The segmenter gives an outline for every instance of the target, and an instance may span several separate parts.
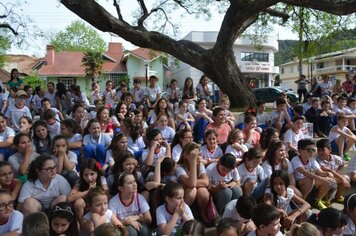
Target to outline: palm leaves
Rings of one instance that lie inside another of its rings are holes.
[[[86,78],[92,79],[91,80],[92,82],[96,81],[96,79],[100,76],[102,69],[103,65],[103,61],[102,54],[101,52],[87,51],[89,52],[85,52],[81,62],[82,62],[82,66],[85,67],[84,72],[85,70]]]

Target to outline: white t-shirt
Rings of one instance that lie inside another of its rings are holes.
[[[308,162],[305,164],[303,164],[299,156],[295,156],[291,161],[292,166],[293,166],[295,177],[296,180],[300,180],[306,177],[297,170],[297,169],[301,167],[308,171],[313,172],[314,172],[319,169],[320,169],[320,165],[319,164],[316,160],[315,158],[309,158]]]
[[[290,203],[294,195],[294,190],[290,188],[287,188],[287,195],[286,197],[282,196],[277,196],[277,206],[275,206],[279,209],[283,209],[286,213],[288,212],[290,207]],[[265,194],[269,195],[271,198],[272,202],[274,202],[274,197],[271,188],[267,188],[265,192]]]
[[[72,143],[76,142],[81,141],[83,140],[83,136],[81,134],[77,133],[75,133],[72,137],[68,138],[67,139],[68,143]]]
[[[169,87],[167,90],[167,95],[169,98],[170,100],[172,95],[174,91],[175,90],[171,90],[173,89]],[[182,93],[181,89],[178,87],[176,87],[175,91],[177,95],[178,99],[179,99]]]
[[[268,161],[269,160],[265,160],[261,165],[264,171],[267,176],[271,176],[272,172],[272,167]],[[288,169],[286,171],[289,173],[287,174],[292,174],[294,170],[290,162],[286,157],[284,161],[285,161],[288,167]],[[282,169],[282,164],[275,164],[274,169],[274,170],[278,170]]]
[[[206,160],[212,160],[219,159],[223,154],[222,150],[218,145],[212,152],[208,150],[207,145],[203,145],[200,149],[201,154],[203,159]]]
[[[109,223],[111,222],[112,214],[113,216],[113,211],[109,209],[107,209],[105,213],[105,223]],[[83,216],[83,218],[89,221],[92,221],[92,213],[91,211],[89,212]]]
[[[182,166],[178,166],[176,170],[176,175],[179,180],[180,176],[188,176],[188,174],[184,167]],[[198,179],[202,174],[206,174],[206,170],[203,164],[199,164]]]
[[[9,157],[8,161],[12,167],[14,172],[14,174],[17,178],[19,175],[19,170],[20,166],[23,161],[24,155],[18,152]],[[36,159],[39,155],[38,153],[34,152],[33,152],[30,157],[30,160],[29,164]]]
[[[276,124],[278,118],[280,113],[276,110],[273,110],[271,114],[271,116],[272,124]],[[282,111],[281,120],[282,123],[286,122],[285,121],[285,119],[286,115],[284,111]]]
[[[157,159],[161,157],[166,155],[166,148],[161,146],[160,149],[159,153],[155,154],[154,153],[152,166],[155,166],[156,162]],[[144,148],[142,155],[142,162],[144,163],[146,160],[149,153],[150,148],[149,147],[145,149]]]
[[[15,135],[15,133],[13,129],[7,126],[6,126],[4,131],[0,133],[0,142],[5,142],[8,138],[16,136]]]
[[[116,100],[116,90],[114,89],[110,92],[109,93],[106,89],[103,93],[103,97],[105,98],[105,104],[109,104],[113,106],[114,106],[115,102],[116,104],[115,98]]]
[[[267,177],[261,165],[259,165],[251,171],[248,171],[245,165],[245,163],[240,164],[237,169],[241,179],[241,184],[244,184],[247,179],[255,180],[257,182],[255,183],[260,182],[267,178]]]
[[[175,135],[175,130],[172,128],[168,126],[162,129],[157,127],[155,128],[159,130],[160,130],[163,141],[164,139],[167,143],[171,143]]]
[[[55,92],[53,93],[52,94],[47,91],[46,93],[45,91],[44,97],[48,99],[50,101],[51,107],[55,108],[56,107],[57,107],[55,95]]]
[[[180,144],[179,143],[173,147],[172,152],[172,159],[176,162],[178,162],[180,158],[182,152],[182,148]]]
[[[56,121],[54,124],[48,125],[48,131],[51,138],[53,141],[53,139],[56,135],[60,134],[60,122]]]
[[[139,103],[143,101],[144,95],[145,90],[142,88],[137,89],[133,88],[130,91],[130,92],[133,96],[134,97],[134,101],[137,103]]]
[[[210,84],[207,85],[208,89],[208,93],[209,93],[208,95],[206,94],[201,83],[199,83],[196,87],[197,94],[198,92],[201,99],[210,99],[210,95],[211,96],[213,95],[211,86],[210,85]]]
[[[284,135],[284,143],[286,143],[286,148],[287,146],[288,148],[287,143],[291,143],[293,147],[297,148],[298,146],[298,141],[304,138],[304,135],[302,131],[300,131],[297,133],[292,129],[288,129]]]
[[[242,158],[243,154],[248,151],[248,149],[246,145],[242,144],[241,143],[242,149],[243,150],[238,150],[235,148],[231,146],[233,145],[228,145],[225,151],[225,155],[227,153],[229,153],[233,155],[237,158],[243,159]]]
[[[29,108],[25,106],[22,108],[17,108],[16,105],[12,105],[8,107],[6,111],[5,116],[11,120],[12,127],[15,131],[19,132],[20,130],[20,118],[24,116],[28,116],[28,117],[32,118],[31,113]]]
[[[149,101],[152,102],[156,100],[159,93],[160,95],[162,92],[160,87],[156,85],[154,88],[149,87],[151,86],[146,87],[144,94],[146,96],[147,96]]]
[[[172,214],[167,211],[166,204],[163,204],[156,209],[156,214],[157,226],[161,225],[162,224],[167,224],[172,218],[173,214]],[[177,230],[177,228],[181,227],[184,222],[183,221],[181,217],[179,217],[170,235],[170,236],[174,236]],[[189,220],[194,219],[193,215],[191,210],[187,204],[185,204],[184,207],[184,211]],[[159,228],[158,229],[158,235],[163,235]]]
[[[19,234],[23,233],[22,232],[23,213],[22,215],[22,213],[16,210],[13,210],[13,211],[6,223],[2,225],[0,225],[0,234],[2,235],[9,232],[17,230],[15,231]]]
[[[47,189],[44,188],[42,184],[38,179],[34,182],[30,181],[26,181],[21,190],[18,199],[18,203],[23,203],[26,199],[31,197],[39,201],[44,209],[49,209],[50,205],[54,199],[61,195],[68,195],[71,190],[71,188],[67,180],[62,176],[57,174],[54,179],[52,179]]]
[[[111,142],[111,137],[108,135],[104,133],[100,133],[99,139],[98,140],[94,139],[92,135],[90,134],[85,135],[83,139],[83,145],[89,145],[89,144],[94,146],[94,149],[96,149],[97,145],[100,144],[104,145],[107,149]]]
[[[143,214],[149,211],[150,207],[145,199],[142,195],[138,193],[134,193],[132,199],[131,203],[127,204],[129,205],[124,205],[124,204],[121,200],[119,194],[117,194],[110,199],[109,203],[109,207],[117,217],[119,220],[124,221],[127,217],[132,216]]]
[[[131,136],[128,136],[128,147],[134,152],[142,151],[145,147],[145,144],[142,136],[139,136],[135,141],[134,143],[133,140]]]
[[[222,218],[231,218],[237,220],[239,222],[246,222],[250,220],[248,219],[246,219],[240,216],[236,209],[237,199],[233,199],[235,200],[231,200],[225,207],[225,209]]]
[[[67,155],[69,160],[69,161],[75,164],[75,166],[72,171],[75,171],[76,173],[76,167],[78,163],[78,159],[76,154],[74,152],[70,151],[69,150]],[[58,157],[56,157],[56,164],[58,160]],[[64,171],[64,166],[63,169]]]
[[[41,103],[41,102],[44,97],[42,98],[40,97],[36,94],[35,94],[32,101],[34,103],[34,107],[39,110],[40,110],[42,106]]]
[[[233,168],[228,174],[224,176],[219,173],[218,166],[219,164],[215,162],[210,164],[206,167],[206,172],[209,178],[210,184],[213,186],[218,186],[221,181],[225,183],[228,183],[232,181],[239,181],[240,179],[240,177],[236,168]]]
[[[257,125],[259,126],[260,125],[266,125],[271,119],[271,115],[265,112],[261,113],[257,113],[256,116]]]

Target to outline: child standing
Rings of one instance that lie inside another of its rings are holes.
[[[158,229],[159,231],[158,235],[172,235],[172,236],[176,234],[178,228],[186,221],[193,219],[193,215],[188,205],[184,204],[184,190],[182,186],[178,183],[170,182],[163,188],[166,203],[157,208],[156,212]]]
[[[75,215],[71,204],[67,202],[61,202],[54,206],[49,214],[50,234],[51,235],[68,236],[75,235],[79,235],[78,227]]]
[[[16,94],[15,99],[15,104],[10,105],[7,109],[5,115],[6,118],[7,116],[7,122],[8,126],[13,128],[15,132],[20,132],[20,125],[19,121],[22,116],[25,116],[32,117],[31,113],[28,107],[25,106],[25,99],[27,98],[27,94],[23,90],[19,90]]]
[[[144,94],[148,99],[148,107],[150,107],[154,109],[158,104],[159,99],[160,101],[162,90],[161,92],[161,88],[157,85],[158,79],[156,76],[152,75],[149,78],[149,85],[146,89],[144,93]]]
[[[0,234],[4,236],[19,235],[23,234],[22,233],[22,229],[23,215],[20,211],[14,210],[15,202],[12,198],[10,191],[6,189],[0,189],[0,223],[1,221],[0,230]]]

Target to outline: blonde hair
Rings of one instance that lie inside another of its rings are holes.
[[[293,224],[291,228],[287,234],[287,236],[320,236],[320,232],[317,227],[312,224],[307,222],[304,222],[299,225],[300,224]]]

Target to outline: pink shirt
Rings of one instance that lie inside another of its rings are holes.
[[[231,127],[226,123],[224,123],[218,127],[213,124],[215,123],[209,123],[206,127],[205,131],[212,129],[214,129],[216,132],[218,136],[217,139],[218,144],[222,144],[226,142],[228,138],[228,136],[231,130]]]

